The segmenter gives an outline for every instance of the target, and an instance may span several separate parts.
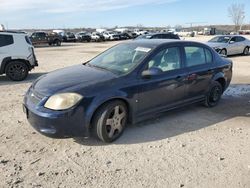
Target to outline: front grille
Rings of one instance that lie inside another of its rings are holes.
[[[37,92],[33,90],[31,90],[29,94],[29,98],[32,103],[36,105],[40,103],[45,96],[41,94],[40,94]]]

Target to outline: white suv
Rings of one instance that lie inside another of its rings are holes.
[[[34,52],[34,48],[29,38],[25,33],[8,31],[0,31],[0,75],[2,74],[6,74],[11,80],[16,81],[20,81],[25,79],[31,69],[38,65]]]

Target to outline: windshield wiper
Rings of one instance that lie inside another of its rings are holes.
[[[98,68],[96,69],[101,69],[107,71],[108,71],[114,74],[118,74],[116,72],[104,67],[99,66],[91,64],[87,63],[89,64],[85,64],[91,67]]]

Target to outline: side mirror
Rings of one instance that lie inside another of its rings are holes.
[[[235,41],[230,41],[229,44],[231,44],[235,43]]]
[[[148,70],[144,70],[142,73],[142,78],[149,79],[154,76],[157,76],[163,73],[163,72],[160,68],[154,67],[149,68]]]

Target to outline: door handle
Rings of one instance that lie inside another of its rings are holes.
[[[197,79],[197,74],[191,74],[187,76],[187,81],[192,81]]]

